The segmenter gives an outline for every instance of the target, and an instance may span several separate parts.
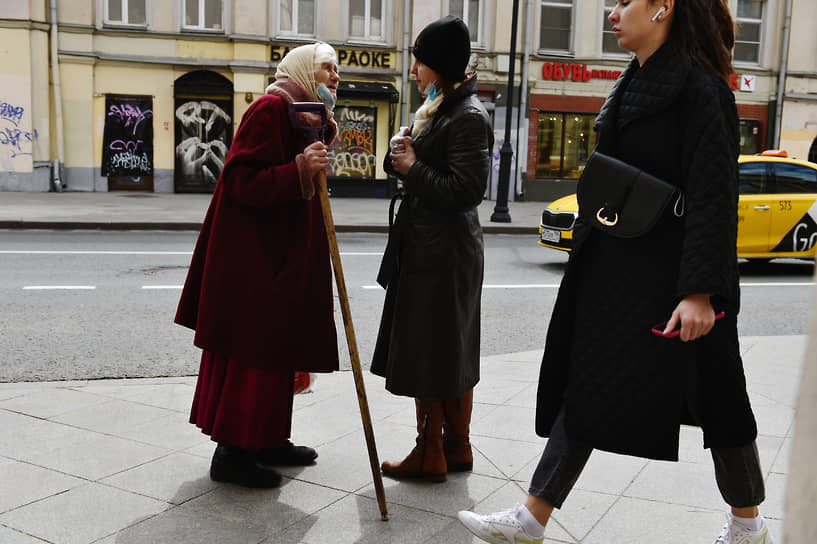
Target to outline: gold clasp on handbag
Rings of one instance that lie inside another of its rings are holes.
[[[618,221],[618,215],[616,212],[612,221],[607,219],[606,217],[602,216],[602,212],[606,209],[603,207],[597,211],[596,218],[602,225],[606,226],[611,227],[616,225]]]

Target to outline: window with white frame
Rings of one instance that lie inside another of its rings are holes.
[[[105,0],[105,22],[110,24],[133,25],[137,25],[142,26],[146,25],[146,0]]]
[[[540,6],[540,18],[539,49],[557,51],[571,51],[571,31],[573,16],[573,0],[542,0]]]
[[[385,19],[384,16],[385,0],[349,0],[349,33],[350,37],[359,39],[381,41],[385,39],[384,23]]]
[[[762,19],[764,8],[764,0],[737,0],[736,24],[737,28],[733,58],[735,62],[759,63],[762,31]]]
[[[279,28],[281,32],[286,34],[311,35],[315,35],[315,0],[280,0],[279,19]]]
[[[458,17],[464,21],[468,27],[470,34],[471,43],[476,43],[480,42],[481,30],[481,0],[449,0],[449,14]]]
[[[204,30],[223,30],[222,13],[222,0],[184,0],[184,26],[187,29]]]
[[[616,5],[616,0],[604,0],[602,38],[602,51],[605,55],[628,54],[628,52],[618,46],[618,41],[613,31],[613,26],[609,19],[609,17]]]

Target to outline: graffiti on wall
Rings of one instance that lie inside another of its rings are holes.
[[[176,110],[176,154],[177,176],[181,176],[183,184],[207,187],[212,188],[218,180],[226,159],[232,135],[232,118],[225,110],[226,104],[219,104],[206,100],[191,100],[181,103]]]
[[[8,158],[13,159],[22,156],[31,156],[33,144],[38,140],[38,133],[36,129],[29,131],[24,123],[25,108],[0,98],[0,153],[5,154]]]
[[[335,176],[360,177],[375,178],[376,158],[375,153],[376,119],[377,110],[373,107],[347,106],[338,106],[335,110],[335,119],[338,124],[338,137],[329,150],[329,174]]]
[[[122,98],[106,97],[106,111],[103,138],[102,167],[101,175],[106,176],[145,176],[153,174],[153,155],[152,98]]]

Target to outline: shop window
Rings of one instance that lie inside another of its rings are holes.
[[[353,106],[338,106],[335,110],[334,118],[338,125],[338,132],[337,137],[330,147],[328,155],[329,161],[328,175],[333,176],[338,176],[364,178],[374,178],[376,170],[375,144],[376,140],[377,112],[377,107]]]
[[[737,0],[737,13],[736,22],[737,30],[733,57],[735,61],[758,64],[760,60],[760,50],[762,31],[762,19],[764,8],[764,0]]]
[[[365,40],[382,41],[385,39],[384,28],[384,0],[349,0],[349,31],[350,37]]]
[[[616,0],[604,0],[603,15],[602,42],[602,52],[606,55],[629,55],[629,52],[623,49],[618,46],[618,41],[613,31],[613,26],[609,19],[609,17],[616,5]]]
[[[184,21],[184,28],[192,30],[223,30],[222,15],[222,0],[184,0],[185,4]]]
[[[578,114],[555,112],[540,112],[537,130],[537,147],[536,176],[540,178],[579,178],[589,157],[596,145],[597,137],[593,127],[596,114]]]
[[[117,25],[131,25],[146,26],[146,0],[105,0],[105,23]]]
[[[481,42],[481,0],[449,0],[449,14],[460,18],[466,23],[469,29],[472,44]]]
[[[740,137],[740,153],[747,155],[758,154],[761,150],[761,124],[759,120],[753,119],[740,119],[739,125]]]
[[[573,0],[542,0],[540,6],[540,18],[539,49],[543,50],[564,51],[570,51],[570,44],[573,8]]]
[[[315,0],[280,0],[279,21],[279,27],[281,32],[285,34],[315,35]]]

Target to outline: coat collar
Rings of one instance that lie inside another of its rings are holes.
[[[474,74],[463,82],[452,94],[446,97],[440,106],[438,111],[447,111],[451,109],[466,97],[476,93],[477,91],[477,76]]]
[[[690,69],[682,60],[675,44],[667,41],[641,66],[635,56],[616,82],[600,111],[594,125],[596,129],[602,130],[615,121],[619,129],[636,119],[654,114],[667,108],[675,101],[681,92]]]
[[[415,139],[415,144],[420,140],[424,139],[432,130],[442,115],[450,111],[465,98],[477,92],[477,76],[474,74],[463,82],[451,95],[446,96],[432,119],[424,126]]]
[[[280,78],[266,88],[265,93],[275,95],[283,99],[288,107],[295,102],[315,102],[316,100],[312,97],[299,85],[293,81],[287,78]],[[331,116],[327,121],[327,125],[324,131],[324,138],[327,145],[331,144],[335,138],[338,132],[337,124]],[[304,126],[320,126],[320,115],[313,113],[302,112],[297,114],[298,118]]]

